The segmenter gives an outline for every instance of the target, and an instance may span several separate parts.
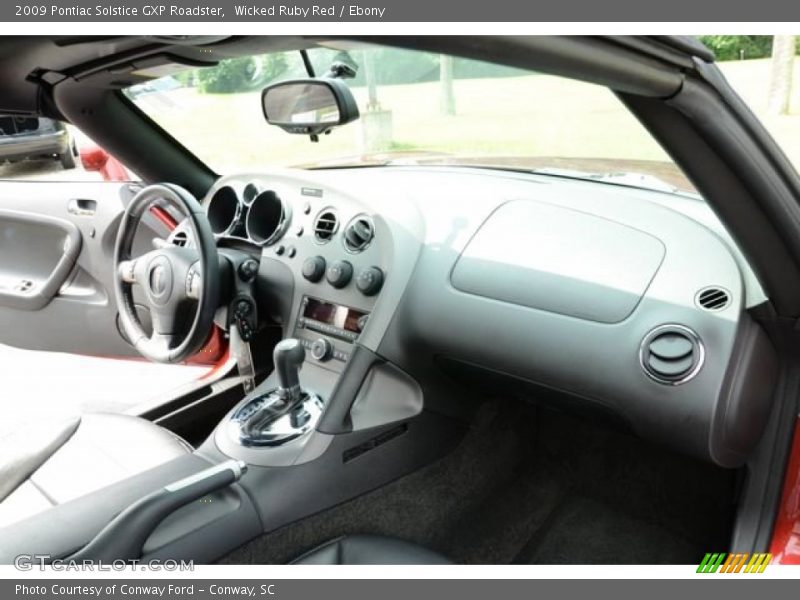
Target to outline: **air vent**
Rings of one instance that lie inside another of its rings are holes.
[[[338,228],[338,218],[335,212],[327,209],[318,215],[314,223],[314,236],[318,242],[325,243],[331,240]]]
[[[709,287],[702,290],[697,294],[696,301],[699,306],[710,311],[719,311],[729,306],[731,299],[728,291],[719,287]]]
[[[640,359],[641,365],[645,371],[651,378],[660,383],[674,385],[684,383],[694,377],[702,366],[704,358],[704,349],[698,336],[689,328],[679,325],[664,325],[653,330],[643,340],[640,351]]]
[[[173,245],[180,247],[185,247],[188,242],[188,233],[185,231],[176,232],[171,241]]]
[[[360,252],[369,246],[374,237],[374,226],[370,218],[365,216],[358,216],[352,220],[344,230],[343,239],[345,247],[349,252],[355,253]]]

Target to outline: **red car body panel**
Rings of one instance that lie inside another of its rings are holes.
[[[209,377],[218,369],[222,367],[228,360],[228,341],[224,336],[222,331],[217,325],[213,325],[211,333],[202,348],[194,355],[185,361],[185,364],[194,365],[206,365],[213,366],[215,370],[202,376],[201,379]]]
[[[86,145],[80,149],[79,154],[83,168],[87,171],[99,172],[105,181],[130,181],[131,177],[124,165],[102,148],[96,145]]]
[[[171,231],[177,227],[177,222],[165,209],[161,207],[156,205],[152,205],[148,211],[156,218],[166,227]]]
[[[773,563],[799,565],[800,561],[800,418],[796,423],[792,446],[784,481],[784,485],[777,519],[769,552],[773,555]]]

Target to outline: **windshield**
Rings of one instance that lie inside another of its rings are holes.
[[[271,165],[313,168],[390,164],[467,165],[541,171],[554,175],[585,178],[668,191],[693,191],[690,182],[608,88],[494,64],[421,52],[371,46],[342,49],[317,48],[307,51],[317,77],[326,74],[333,63],[342,62],[356,69],[356,77],[346,80],[358,103],[362,117],[313,142],[306,136],[289,134],[266,123],[261,110],[260,90],[269,83],[308,76],[300,51],[224,59],[218,66],[184,71],[127,89],[136,104],[218,173],[258,169]]]

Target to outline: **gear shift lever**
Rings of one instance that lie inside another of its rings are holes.
[[[305,358],[305,350],[299,340],[290,338],[277,343],[273,351],[273,357],[278,387],[269,392],[255,397],[244,404],[232,415],[230,427],[241,443],[247,446],[275,446],[296,439],[315,427],[323,408],[322,400],[316,395],[303,390],[300,385],[298,372]]]
[[[305,349],[297,339],[289,338],[278,343],[273,350],[273,358],[279,386],[277,392],[283,399],[289,402],[299,400],[301,393],[299,382],[299,369],[305,358]]]

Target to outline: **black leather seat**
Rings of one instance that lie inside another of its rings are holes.
[[[102,488],[191,452],[193,448],[175,434],[146,420],[126,415],[96,413],[59,421],[38,422],[34,428],[19,431],[0,440],[0,528]],[[295,560],[292,564],[324,565],[329,564],[376,565],[451,564],[443,556],[419,546],[396,539],[373,535],[352,535],[334,539],[314,549]]]
[[[37,423],[35,428],[21,430],[0,440],[0,528],[157,466],[179,456],[192,452],[192,447],[173,433],[144,419],[125,415],[97,413],[64,420]]]
[[[434,552],[414,544],[397,539],[373,535],[353,535],[340,537],[330,541],[306,553],[291,563],[307,565],[397,565],[445,564],[452,564],[446,558]]]

